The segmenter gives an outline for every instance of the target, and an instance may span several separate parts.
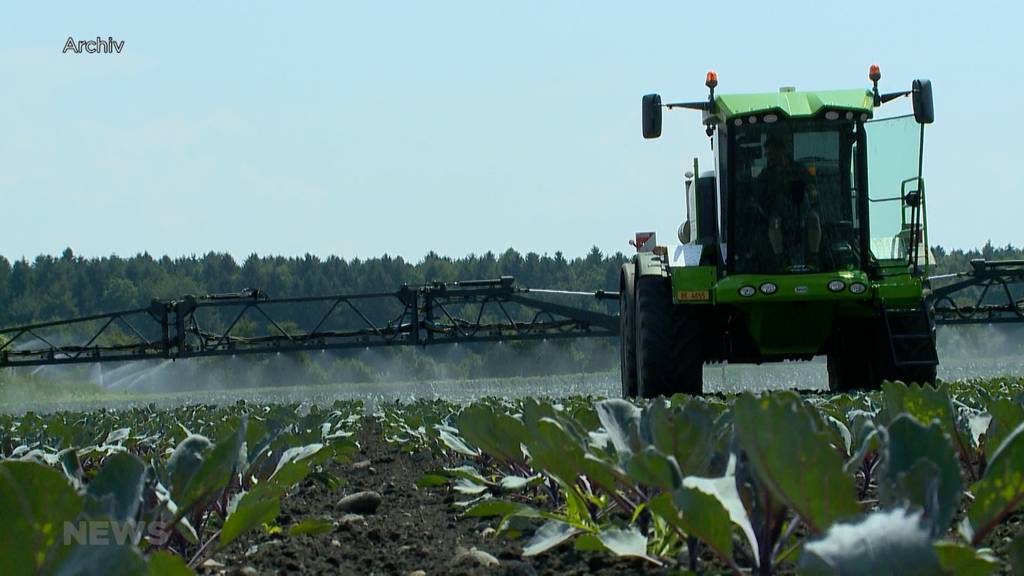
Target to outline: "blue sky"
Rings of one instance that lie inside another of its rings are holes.
[[[0,253],[10,258],[60,252],[66,245],[85,256],[229,252],[241,259],[249,253],[365,257],[389,253],[416,260],[430,250],[454,256],[506,249],[582,255],[594,244],[606,251],[626,251],[633,232],[652,229],[668,241],[682,217],[682,174],[694,155],[709,163],[709,148],[696,112],[670,112],[660,141],[640,138],[641,94],[658,91],[669,101],[704,98],[703,74],[711,67],[719,73],[720,92],[771,91],[788,84],[803,89],[866,87],[868,65],[882,65],[882,90],[907,89],[915,76],[933,79],[937,120],[926,136],[930,239],[948,248],[1024,242],[1018,222],[1024,208],[1021,165],[1022,83],[1016,60],[1024,52],[1018,3],[891,3],[879,12],[867,4],[775,1],[744,4],[543,2],[326,3],[318,4],[218,2],[189,3],[5,3],[0,9]],[[112,36],[125,42],[122,54],[61,54],[67,36],[83,39]],[[891,113],[910,111],[902,102]]]

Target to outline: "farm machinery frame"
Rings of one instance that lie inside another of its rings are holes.
[[[679,230],[677,247],[658,246],[653,232],[636,234],[637,256],[623,268],[620,278],[621,366],[623,395],[651,397],[679,392],[701,394],[705,362],[759,363],[826,356],[831,390],[877,389],[883,380],[934,382],[938,360],[935,343],[936,316],[953,324],[994,317],[1020,320],[1021,303],[1007,287],[1006,280],[1020,277],[1020,263],[980,263],[961,281],[933,293],[942,305],[935,309],[927,270],[933,262],[928,247],[923,152],[925,126],[934,121],[931,82],[916,79],[910,91],[879,93],[880,69],[870,67],[871,89],[800,92],[786,86],[777,93],[714,95],[719,80],[714,72],[707,73],[708,100],[663,105],[657,93],[643,97],[643,137],[650,139],[661,135],[663,107],[700,110],[715,154],[714,170],[701,173],[696,159],[686,185],[686,217]],[[950,295],[969,286],[1002,282],[1009,303],[985,309],[986,288],[975,306],[957,307]],[[913,115],[875,119],[876,108],[907,95],[913,100]]]

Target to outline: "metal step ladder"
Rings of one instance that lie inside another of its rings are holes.
[[[933,366],[938,364],[934,335],[934,323],[923,302],[917,309],[888,309],[884,304],[881,309],[885,334],[889,343],[891,358],[894,367]]]

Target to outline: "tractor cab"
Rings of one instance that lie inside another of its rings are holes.
[[[662,105],[657,94],[644,99],[644,137],[653,138],[660,134],[661,108],[699,108],[715,153],[715,172],[702,174],[697,186],[688,186],[684,242],[706,245],[712,239],[721,274],[795,274],[864,271],[876,276],[898,273],[920,275],[929,262],[923,205],[922,152],[924,124],[932,122],[931,86],[927,80],[915,81],[913,90],[881,95],[877,88],[878,69],[872,66],[873,91],[864,89],[800,92],[786,86],[775,93],[714,96],[717,76],[711,71],[706,82],[711,91],[708,101]],[[915,114],[875,120],[874,108],[902,96],[913,96]],[[703,234],[694,233],[703,222]]]

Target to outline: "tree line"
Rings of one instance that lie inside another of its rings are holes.
[[[432,252],[416,263],[388,255],[368,259],[320,258],[309,254],[301,257],[262,256],[252,254],[239,264],[230,254],[211,252],[201,256],[155,258],[146,253],[130,257],[83,258],[67,248],[59,257],[41,255],[30,261],[24,258],[12,262],[0,255],[0,326],[59,319],[144,306],[152,299],[231,292],[246,288],[259,288],[272,297],[396,291],[401,284],[419,285],[437,281],[496,278],[502,275],[513,275],[520,286],[577,290],[617,289],[619,269],[627,258],[621,253],[606,255],[595,247],[584,257],[568,259],[560,252],[541,255],[532,252],[524,255],[510,248],[498,256],[491,252],[459,258],[444,257]]]

